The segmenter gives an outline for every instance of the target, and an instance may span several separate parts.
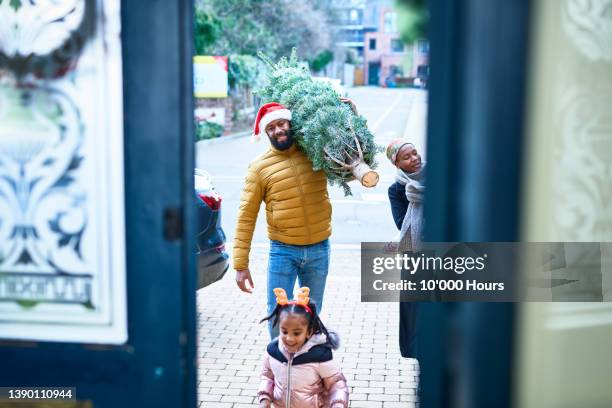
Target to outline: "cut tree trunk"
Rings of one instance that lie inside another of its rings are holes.
[[[363,161],[357,161],[350,164],[351,169],[351,173],[355,176],[356,179],[360,181],[363,186],[368,187],[372,187],[376,186],[379,180],[379,174],[373,170]]]
[[[357,137],[353,135],[356,149],[345,142],[342,142],[351,150],[357,153],[357,156],[352,155],[346,150],[342,150],[342,156],[345,161],[341,160],[330,153],[325,147],[323,148],[326,158],[330,162],[334,162],[340,166],[335,168],[332,165],[331,169],[345,174],[350,171],[354,178],[360,181],[363,186],[368,187],[374,187],[379,182],[379,175],[364,161],[364,155]]]

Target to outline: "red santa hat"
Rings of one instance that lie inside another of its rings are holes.
[[[259,140],[261,136],[265,134],[265,129],[268,124],[275,120],[283,119],[291,121],[292,117],[291,112],[281,104],[275,102],[271,102],[261,106],[256,116],[253,135],[254,140]]]

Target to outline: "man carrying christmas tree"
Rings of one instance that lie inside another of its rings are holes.
[[[331,234],[331,206],[328,194],[326,174],[322,171],[314,171],[311,162],[295,143],[291,127],[292,113],[281,104],[273,102],[262,105],[257,115],[254,128],[254,136],[259,137],[266,134],[272,146],[250,164],[241,197],[233,251],[233,262],[238,288],[251,294],[253,286],[249,265],[249,255],[253,233],[261,202],[265,203],[268,234],[271,241],[267,279],[267,301],[268,313],[272,312],[277,303],[273,288],[284,288],[287,294],[293,294],[296,278],[301,288],[305,286],[311,288],[310,295],[320,309],[322,303],[328,271],[330,250],[328,238]],[[271,338],[278,336],[278,327],[274,328],[269,325]]]

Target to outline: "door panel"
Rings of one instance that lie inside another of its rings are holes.
[[[380,65],[380,63],[369,63],[368,72],[368,84],[371,85],[379,85]]]
[[[529,67],[530,87],[527,159],[526,198],[523,236],[526,241],[569,241],[612,242],[611,216],[612,212],[612,103],[612,57],[609,10],[612,6],[612,1],[584,2],[573,0],[539,0],[532,24],[532,62]],[[598,407],[609,406],[612,399],[612,390],[609,386],[612,375],[612,354],[608,351],[612,336],[612,307],[606,303],[531,303],[522,305],[520,317],[520,355],[516,376],[519,386],[516,407],[568,407],[583,406]],[[603,253],[603,301],[612,300],[611,264],[612,254]]]
[[[16,8],[0,6],[1,18],[14,21],[16,34],[25,38],[5,41],[0,47],[5,67],[0,88],[0,217],[0,275],[0,338],[47,341],[123,344],[127,338],[125,243],[121,40],[118,32],[103,28],[102,34],[95,35],[96,26],[102,25],[102,16],[116,23],[120,20],[119,3],[115,1],[97,8],[94,2],[81,2],[81,7],[72,7],[66,2],[47,9],[39,5],[26,3]],[[45,25],[44,16],[52,12],[56,15],[55,30],[64,35],[55,37],[35,36],[31,32],[51,30],[49,21]],[[30,63],[21,63],[24,55],[31,55]],[[66,51],[61,47],[64,41],[73,47]],[[35,24],[27,15],[41,20]]]
[[[111,335],[99,335],[53,320],[42,330],[34,326],[30,336],[20,333],[0,342],[0,383],[4,386],[76,386],[77,400],[90,401],[93,407],[196,407],[195,350],[195,265],[193,177],[192,2],[148,2],[69,0],[55,2],[1,2],[0,13],[12,17],[23,7],[40,22],[50,15],[48,8],[38,14],[37,8],[52,7],[55,13],[83,13],[88,35],[69,42],[73,32],[81,32],[77,17],[53,19],[54,35],[20,36],[34,40],[28,50],[41,50],[41,57],[12,63],[15,50],[3,45],[0,70],[4,85],[25,80],[39,82],[44,92],[30,92],[31,98],[20,96],[23,105],[13,103],[13,125],[28,115],[40,121],[36,127],[31,119],[18,140],[21,148],[10,151],[13,162],[2,160],[0,172],[16,161],[28,159],[44,167],[62,164],[64,175],[57,180],[46,196],[63,190],[77,197],[70,201],[56,202],[59,216],[49,215],[51,206],[41,207],[27,231],[23,227],[25,197],[34,197],[21,193],[21,204],[8,210],[0,194],[0,225],[14,224],[41,241],[37,246],[56,250],[38,252],[51,255],[47,273],[67,278],[84,278],[63,264],[76,265],[80,254],[91,276],[106,276],[106,284],[91,284],[91,301],[73,305],[89,318],[104,306],[118,317],[118,330]],[[46,302],[0,298],[1,304],[31,315],[47,313]],[[25,155],[40,141],[51,143],[39,152],[58,150],[58,154],[39,160]],[[165,232],[164,213],[176,213],[174,229],[179,234],[171,236]],[[30,254],[12,269],[23,273],[36,258]],[[79,198],[92,206],[88,211],[70,213],[66,211],[79,203]],[[52,38],[60,41],[61,53],[53,55]],[[112,319],[95,321],[101,326],[113,326]],[[71,312],[59,315],[65,319],[79,315]],[[0,320],[6,321],[6,309],[0,309]],[[32,20],[14,17],[19,25]],[[0,132],[8,127],[6,121],[1,121]],[[123,266],[123,276],[113,273]],[[52,233],[41,233],[47,225]],[[72,122],[62,119],[71,113]],[[25,136],[34,142],[24,144]],[[0,154],[8,156],[6,148]]]

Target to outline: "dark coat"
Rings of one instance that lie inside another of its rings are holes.
[[[400,316],[399,339],[400,350],[402,357],[409,358],[416,358],[416,323],[418,307],[418,303],[408,302],[400,302]],[[402,225],[409,203],[405,193],[405,186],[396,181],[388,188],[388,195],[390,202],[392,215],[395,223],[398,230],[401,230]]]
[[[396,181],[396,182],[391,185],[388,190],[388,195],[390,202],[392,214],[395,223],[398,230],[400,230],[409,204],[405,194],[405,186]]]

